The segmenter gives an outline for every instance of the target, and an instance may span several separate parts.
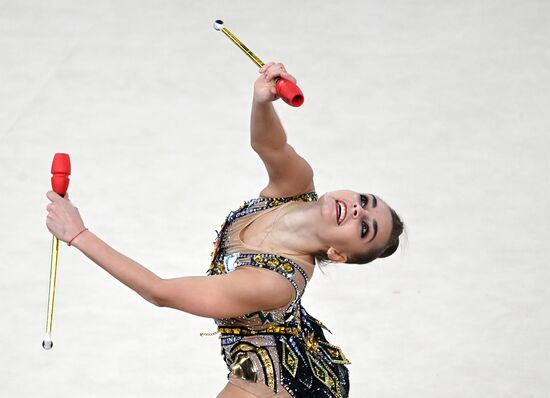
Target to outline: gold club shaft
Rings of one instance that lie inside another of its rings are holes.
[[[51,262],[50,275],[49,285],[48,308],[47,319],[46,332],[51,335],[53,318],[54,304],[55,300],[56,282],[58,264],[59,248],[59,240],[54,235],[52,238]]]
[[[265,65],[263,61],[261,60],[247,47],[228,29],[224,27],[220,30],[234,43],[260,68]]]

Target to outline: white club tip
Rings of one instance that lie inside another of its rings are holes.
[[[46,334],[42,343],[42,345],[45,350],[49,350],[52,349],[53,345],[53,342],[49,333],[46,333]]]
[[[213,26],[215,30],[220,31],[224,28],[224,25],[222,20],[216,20],[213,25]]]

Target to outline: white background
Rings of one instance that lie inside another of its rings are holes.
[[[395,256],[366,266],[334,266],[316,274],[303,301],[307,309],[333,329],[332,342],[341,346],[351,361],[352,397],[461,397],[549,397],[550,305],[548,257],[549,189],[550,4],[545,1],[302,1],[160,1],[0,0],[0,239],[2,276],[0,280],[0,397],[214,397],[224,384],[226,371],[216,337],[199,337],[200,332],[214,331],[213,321],[154,307],[118,283],[73,248],[61,247],[53,333],[54,349],[47,352],[40,347],[45,328],[51,237],[44,225],[53,153],[70,152],[73,166],[70,193],[90,229],[115,247],[165,277],[205,274],[214,234],[228,211],[257,194],[267,181],[262,165],[248,146],[248,119],[256,68],[226,37],[211,28],[217,17],[263,60],[281,60],[298,79],[307,100],[301,109],[277,104],[291,143],[314,166],[318,192],[343,188],[378,193],[402,215],[408,227],[408,245]]]

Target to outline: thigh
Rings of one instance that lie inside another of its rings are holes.
[[[256,396],[228,382],[222,391],[218,394],[217,398],[256,398]]]
[[[245,381],[234,377],[230,377],[229,381],[225,387],[220,393],[217,398],[292,398],[288,392],[283,388],[277,393],[275,393],[266,386],[262,384]]]

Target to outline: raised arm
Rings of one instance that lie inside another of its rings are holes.
[[[173,279],[163,279],[133,260],[115,250],[87,229],[73,240],[72,244],[94,262],[114,277],[150,302],[158,306],[173,308],[200,316],[214,318],[228,318],[260,310],[279,308],[289,303],[292,298],[293,290],[285,278],[275,273],[259,269],[240,269],[226,275],[212,276],[185,277]],[[84,229],[84,224],[76,208],[67,200],[50,191],[47,196],[51,202],[48,206],[47,228],[61,240],[67,242]]]
[[[251,132],[251,145],[254,150],[261,158],[268,172],[269,180],[267,187],[262,190],[261,196],[276,197],[282,197],[296,195],[314,190],[313,177],[313,170],[306,160],[299,156],[288,143],[285,131],[271,103],[278,98],[274,84],[274,79],[281,77],[296,82],[295,78],[287,73],[282,64],[269,63],[260,69],[261,76],[256,80],[254,87],[254,96],[252,108],[250,128]]]

